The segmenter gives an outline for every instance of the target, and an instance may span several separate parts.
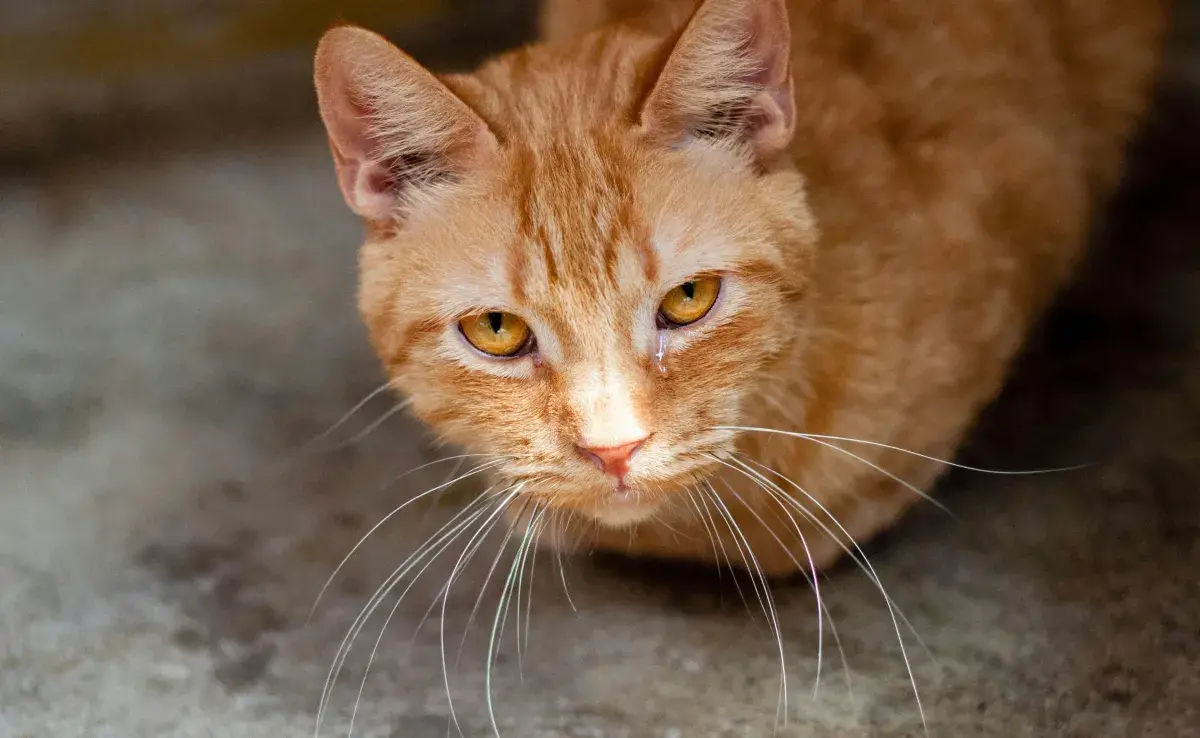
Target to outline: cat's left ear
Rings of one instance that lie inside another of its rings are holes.
[[[760,162],[768,161],[785,151],[793,136],[795,127],[795,106],[790,58],[790,27],[784,0],[705,0],[679,36],[642,109],[640,123],[645,133],[671,146],[693,139],[739,139],[749,145]]]
[[[404,218],[406,210],[434,185],[465,175],[477,168],[498,148],[497,140],[485,122],[433,74],[381,36],[359,28],[345,26],[329,30],[321,40],[315,58],[315,83],[321,115],[327,130],[342,192],[351,210],[367,220],[393,223]]]

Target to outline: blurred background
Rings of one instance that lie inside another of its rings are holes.
[[[17,159],[120,145],[152,135],[179,135],[217,126],[223,135],[234,135],[248,125],[277,126],[311,118],[313,99],[309,89],[312,51],[321,33],[335,22],[353,22],[386,34],[424,62],[439,69],[467,68],[488,53],[515,45],[531,35],[535,0],[195,0],[54,0],[32,3],[4,0],[0,8],[0,158]]]
[[[396,480],[402,472],[445,456],[382,395],[337,425],[382,379],[354,312],[355,252],[361,232],[339,196],[311,85],[311,54],[322,29],[342,19],[380,30],[436,70],[462,69],[531,35],[534,0],[0,0],[0,736],[308,736],[339,643],[374,590],[455,505],[454,497],[390,521],[341,570],[310,620],[316,594],[358,539],[399,502],[450,478],[452,463]],[[955,518],[926,505],[869,551],[910,629],[899,642],[885,601],[868,578],[846,566],[822,590],[841,641],[836,646],[804,586],[778,589],[789,682],[788,725],[776,726],[780,657],[767,626],[713,573],[632,567],[586,558],[568,563],[562,583],[551,559],[530,572],[533,623],[518,653],[510,636],[489,678],[486,642],[498,596],[493,582],[455,660],[497,547],[488,547],[430,618],[453,560],[429,568],[382,629],[392,599],[362,633],[328,709],[325,735],[346,735],[356,703],[355,735],[425,738],[459,735],[492,735],[488,692],[503,736],[637,738],[804,736],[1187,736],[1200,722],[1200,542],[1200,2],[1181,0],[1155,112],[1133,146],[1124,188],[1098,216],[1091,255],[1079,278],[1032,339],[1004,396],[987,414],[963,458],[980,466],[1022,468],[1092,464],[1074,475],[1004,478],[952,473],[937,491]],[[922,698],[928,731],[915,702],[905,655]]]

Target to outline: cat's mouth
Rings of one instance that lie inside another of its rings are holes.
[[[639,474],[635,473],[619,480],[597,475],[580,475],[557,473],[532,475],[513,482],[544,506],[573,514],[611,528],[625,528],[646,522],[662,513],[665,508],[679,501],[680,495],[690,494],[689,489],[710,472],[709,464],[695,465],[689,464],[683,469],[676,469],[660,476]]]

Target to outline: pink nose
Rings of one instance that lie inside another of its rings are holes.
[[[632,442],[615,446],[597,447],[590,447],[578,446],[579,451],[586,457],[593,461],[601,471],[622,480],[629,472],[629,464],[647,439],[643,438]]]

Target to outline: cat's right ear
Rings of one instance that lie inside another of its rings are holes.
[[[341,190],[351,210],[369,221],[383,222],[401,219],[405,208],[425,188],[462,175],[479,164],[496,149],[497,141],[485,122],[425,68],[381,36],[354,26],[334,27],[323,36],[316,52],[314,77],[321,116],[327,130]]]
[[[705,0],[683,29],[645,101],[640,116],[641,129],[657,140],[672,146],[694,139],[736,141],[748,145],[760,161],[768,161],[785,151],[794,134],[796,117],[790,54],[791,41],[787,8],[784,0]]]

